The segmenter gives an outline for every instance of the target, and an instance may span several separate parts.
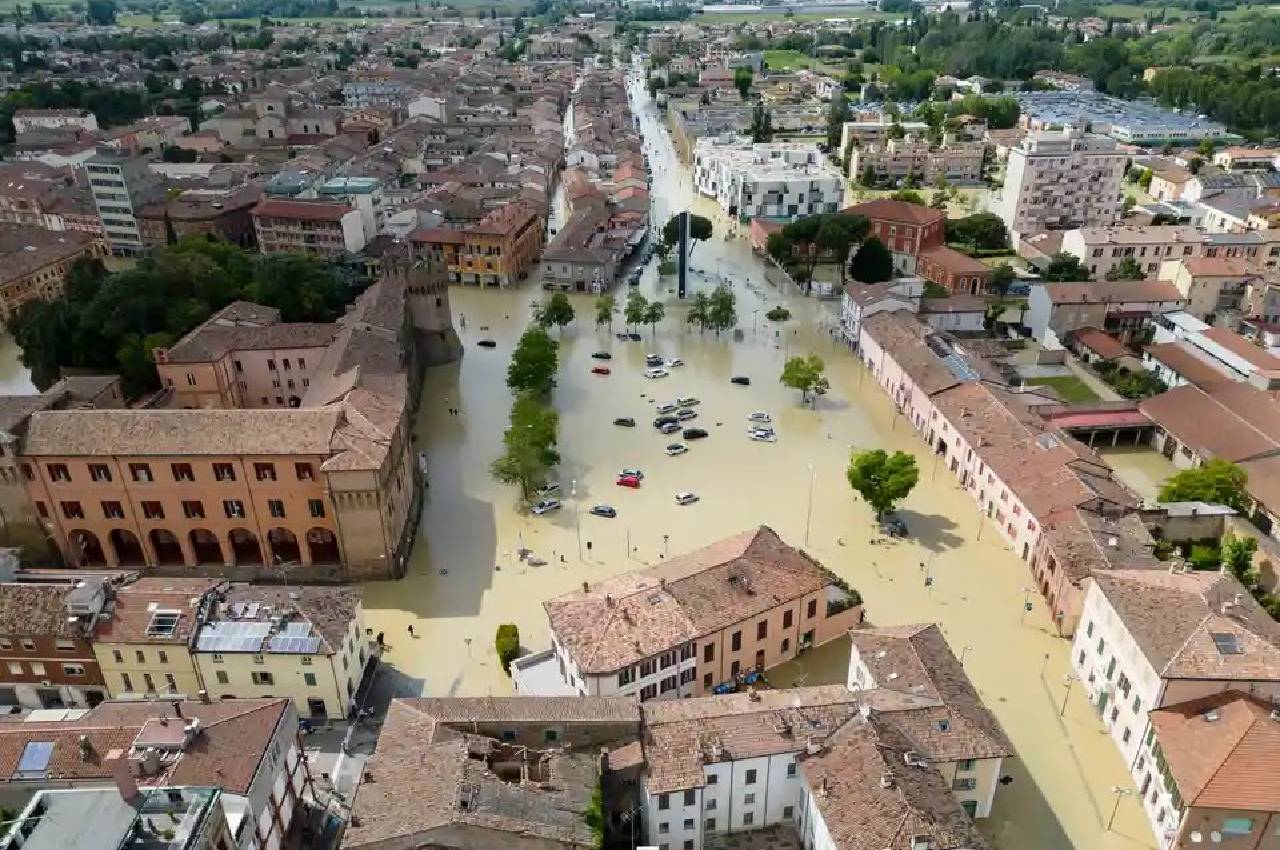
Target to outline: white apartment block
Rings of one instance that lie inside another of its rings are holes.
[[[697,141],[694,154],[694,183],[699,193],[712,198],[730,215],[745,220],[760,218],[783,220],[822,213],[835,213],[844,206],[845,179],[839,170],[828,164],[824,155],[815,145],[799,143],[767,143],[753,144],[732,138],[702,138]]]
[[[1071,648],[1071,661],[1082,697],[1089,700],[1126,761],[1157,836],[1176,807],[1160,776],[1162,769],[1145,749],[1151,738],[1149,711],[1236,689],[1265,700],[1280,697],[1280,627],[1234,578],[1224,573],[1153,570],[1119,570],[1095,575],[1085,595],[1080,624]]]
[[[847,122],[842,125],[840,152],[850,151],[851,146],[873,143],[882,143],[888,140],[891,132],[895,126],[900,127],[906,135],[919,135],[929,131],[929,126],[926,122],[918,121],[867,120]]]
[[[858,181],[869,168],[877,181],[901,181],[913,176],[923,185],[931,185],[941,177],[953,184],[974,184],[981,181],[984,158],[984,144],[980,142],[950,142],[938,147],[926,141],[911,139],[892,139],[882,143],[875,143],[852,148],[849,159],[848,176]]]
[[[999,215],[1016,238],[1041,231],[1110,225],[1120,217],[1122,199],[1121,186],[1127,155],[1119,151],[1114,139],[1073,131],[1039,131],[1030,133],[1009,153],[1004,184],[1000,195],[991,204],[992,211]]]
[[[1085,227],[1067,231],[1063,236],[1061,250],[1077,256],[1088,270],[1092,279],[1103,280],[1109,272],[1127,258],[1133,259],[1148,277],[1155,277],[1164,261],[1204,255],[1206,241],[1202,232],[1193,227],[1185,225],[1125,226]]]

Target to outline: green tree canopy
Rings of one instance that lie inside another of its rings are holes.
[[[44,390],[58,379],[64,367],[92,369],[120,373],[125,394],[134,398],[160,386],[151,357],[152,348],[171,344],[230,302],[241,299],[277,308],[286,322],[325,322],[335,320],[359,291],[355,278],[338,265],[297,254],[257,255],[217,239],[191,235],[169,246],[152,249],[133,268],[108,273],[100,260],[78,260],[69,272],[64,299],[48,302],[33,299],[22,306],[9,324],[36,385]]]
[[[710,299],[706,293],[698,292],[693,297],[686,315],[686,323],[697,326],[701,333],[710,326]]]
[[[749,67],[741,66],[735,69],[733,81],[740,94],[741,100],[746,100],[749,96],[753,80],[753,70]]]
[[[558,344],[540,325],[532,325],[522,334],[513,352],[508,371],[507,386],[514,391],[545,395],[555,386],[555,375],[558,367],[557,356]]]
[[[1236,464],[1220,459],[1211,459],[1198,467],[1181,470],[1166,481],[1159,492],[1159,502],[1199,501],[1231,507],[1241,513],[1247,513],[1252,501],[1247,493],[1248,476],[1244,469]]]
[[[780,382],[787,387],[800,390],[802,394],[802,400],[807,400],[809,393],[818,390],[825,390],[829,384],[824,374],[825,364],[821,357],[815,354],[789,358],[786,362],[780,377]]]
[[[567,295],[562,292],[557,292],[551,296],[545,304],[537,305],[534,312],[535,321],[545,328],[556,326],[563,332],[563,327],[575,320],[576,313]]]
[[[665,305],[660,301],[655,299],[647,303],[644,314],[644,323],[651,325],[652,334],[656,337],[656,327],[657,323],[661,322],[665,316]]]
[[[723,283],[719,283],[708,298],[707,320],[706,325],[716,333],[717,338],[722,331],[731,329],[737,324],[736,297],[731,289]]]
[[[876,283],[891,280],[894,274],[893,258],[887,247],[874,235],[862,242],[849,264],[849,275],[856,281],[867,283]]]
[[[610,294],[603,294],[596,299],[595,306],[595,323],[598,328],[601,325],[607,325],[609,330],[611,330],[613,315],[616,308],[616,300],[614,296]]]
[[[1016,278],[1013,268],[1007,263],[999,263],[993,269],[988,284],[989,290],[1003,297],[1007,294],[1010,287]]]
[[[896,451],[891,455],[880,449],[854,453],[847,471],[847,477],[851,487],[860,494],[875,512],[877,520],[908,495],[918,482],[918,469],[914,456],[903,451]]]
[[[624,322],[628,327],[645,323],[648,311],[648,301],[638,289],[630,289],[624,307]]]
[[[946,241],[967,244],[979,249],[1004,249],[1009,247],[1009,238],[1007,229],[1003,221],[999,216],[992,213],[982,212],[958,219],[949,219],[946,223]]]
[[[1061,281],[1085,281],[1089,279],[1089,273],[1077,256],[1064,252],[1059,252],[1052,255],[1048,264],[1041,275],[1043,280],[1048,282]]]
[[[1106,281],[1125,281],[1142,280],[1146,276],[1141,265],[1132,257],[1124,257],[1105,274]]]
[[[541,402],[539,396],[532,392],[519,392],[513,404],[510,417],[510,425],[503,435],[503,454],[493,461],[490,470],[493,477],[501,483],[519,484],[523,498],[528,498],[536,488],[546,482],[548,472],[560,460],[557,448],[558,413]]]

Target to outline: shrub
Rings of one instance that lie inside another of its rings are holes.
[[[766,313],[766,318],[771,321],[782,322],[789,320],[791,317],[791,311],[780,305],[772,308]]]
[[[1187,560],[1195,570],[1217,570],[1220,565],[1221,556],[1219,548],[1215,545],[1197,543],[1192,546]]]
[[[504,671],[510,676],[510,663],[518,657],[520,648],[520,639],[518,627],[514,624],[503,624],[497,628],[495,640],[495,647]]]

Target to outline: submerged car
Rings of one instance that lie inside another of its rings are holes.
[[[771,417],[769,413],[756,411],[748,415],[748,420],[752,422],[763,423],[771,423]]]
[[[908,532],[906,524],[898,514],[891,512],[881,517],[879,525],[882,533],[891,537],[906,537]]]
[[[669,373],[666,369],[660,368],[651,368],[646,370],[644,374],[646,378],[653,379],[658,379],[667,377]]]
[[[628,417],[618,417],[613,420],[613,424],[616,426],[627,427],[635,427],[636,422],[635,422],[634,418]]]
[[[688,428],[683,431],[682,435],[686,440],[699,439],[709,436],[706,430],[699,428]]]
[[[591,373],[597,375],[601,375],[606,376],[611,374],[611,370],[607,367],[601,366],[596,366],[591,369]]]
[[[700,404],[700,400],[695,397],[680,397],[676,400],[675,405],[682,408],[692,407]]]
[[[776,442],[777,438],[776,434],[771,428],[755,428],[747,430],[750,438],[755,441],[772,442]]]
[[[633,477],[639,480],[643,480],[645,476],[642,470],[634,468],[622,468],[618,474],[620,477],[625,476]]]
[[[692,492],[683,492],[676,494],[675,501],[677,505],[688,505],[699,501],[699,496]]]
[[[597,351],[592,354],[591,357],[598,360],[611,360],[612,356],[610,352],[606,351]]]
[[[596,516],[607,518],[614,518],[618,515],[616,509],[608,505],[595,505],[590,509],[589,513]]]
[[[485,339],[481,339],[476,343],[481,347],[492,348],[496,348],[496,341],[487,338]]]
[[[680,442],[667,445],[664,452],[669,456],[678,456],[688,452],[688,447]]]
[[[682,429],[678,422],[667,422],[660,426],[658,430],[664,435],[678,432]]]
[[[680,421],[687,421],[697,417],[698,414],[693,410],[685,408],[678,411],[676,415]]]
[[[751,382],[749,377],[743,376],[735,376],[731,378],[731,383],[743,386],[749,386]]]
[[[627,487],[633,489],[640,489],[640,479],[634,476],[626,475],[617,477],[616,484],[619,486]]]
[[[557,499],[543,499],[534,504],[531,509],[532,514],[539,516],[560,509],[562,503]]]

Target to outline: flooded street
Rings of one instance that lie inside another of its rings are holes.
[[[648,564],[764,522],[835,571],[863,594],[869,619],[877,625],[937,620],[1021,755],[983,828],[1001,850],[1130,850],[1155,846],[1145,819],[1131,796],[1122,799],[1113,832],[1104,831],[1114,801],[1111,786],[1131,787],[1124,765],[1078,687],[1066,694],[1067,643],[1050,636],[1050,621],[1038,594],[1030,592],[1033,610],[1024,616],[1028,569],[988,530],[981,532],[977,507],[933,458],[848,351],[830,336],[836,305],[781,293],[764,282],[764,266],[741,239],[724,241],[725,219],[715,216],[715,236],[693,250],[691,266],[732,280],[743,340],[686,330],[672,277],[659,281],[651,265],[640,289],[667,302],[667,319],[639,343],[617,341],[608,329],[593,327],[593,297],[571,296],[579,318],[563,332],[555,406],[559,411],[564,509],[542,518],[519,513],[516,489],[493,482],[487,468],[498,454],[511,399],[504,382],[511,349],[542,293],[535,283],[507,292],[453,288],[451,305],[466,352],[460,363],[428,370],[416,427],[419,447],[428,453],[430,484],[408,578],[365,586],[368,624],[388,635],[388,661],[404,693],[469,696],[512,693],[492,646],[498,624],[517,623],[524,647],[536,651],[550,645],[541,601],[601,578]],[[903,505],[909,540],[872,546],[872,512],[850,489],[844,475],[851,449],[875,448],[911,450],[921,462],[921,483]],[[654,229],[689,201],[689,184],[644,94],[641,115],[654,169]],[[663,455],[668,441],[650,426],[654,403],[685,395],[700,398],[695,424],[711,432],[678,458]],[[777,380],[786,356],[809,353],[824,356],[832,390],[811,410]],[[841,642],[777,672],[776,683],[843,681],[848,645]],[[748,413],[768,410],[780,439],[774,444],[750,442],[746,434]],[[644,355],[651,350],[686,361],[661,380],[644,379]],[[639,491],[616,487],[613,479],[621,467],[639,467],[646,475]],[[612,376],[591,375],[592,351],[612,351]],[[764,319],[766,309],[781,302],[793,313],[781,327]],[[531,569],[512,556],[523,545],[550,563]],[[612,504],[616,520],[588,515],[593,504]],[[680,508],[673,494],[692,489],[702,501]],[[707,276],[693,276],[690,293],[712,288]],[[715,205],[700,198],[690,208],[712,217]],[[635,417],[635,429],[612,426],[618,416]],[[476,347],[483,336],[497,340],[496,350]],[[736,374],[751,378],[750,388],[729,383]],[[926,568],[935,584],[923,586]]]

